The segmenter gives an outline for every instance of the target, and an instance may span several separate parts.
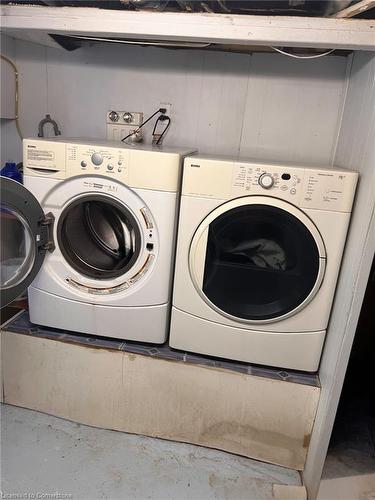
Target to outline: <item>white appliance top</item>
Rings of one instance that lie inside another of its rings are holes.
[[[350,212],[352,207],[358,176],[356,172],[348,170],[316,166],[294,165],[282,163],[253,160],[236,159],[225,157],[221,158],[203,155],[194,155],[185,158],[182,194],[186,196],[193,196],[226,200],[249,195],[257,195],[270,196],[282,199],[302,208],[320,209],[329,211]]]
[[[119,141],[113,141],[96,139],[78,138],[56,137],[51,138],[27,138],[24,140],[30,141],[35,140],[55,143],[53,142],[80,145],[88,145],[103,148],[107,147],[120,149],[118,148],[133,150],[148,151],[171,154],[178,154],[182,156],[185,156],[194,152],[195,148],[181,147],[174,147],[159,145],[155,145],[140,143],[127,143]]]
[[[314,169],[334,171],[338,171],[347,173],[350,172],[355,173],[357,172],[345,168],[325,165],[296,162],[290,161],[291,162],[272,160],[263,160],[258,158],[237,156],[233,155],[219,155],[203,154],[196,152],[194,152],[186,159],[209,160],[216,162],[221,162],[244,163],[256,165],[267,166],[271,168],[274,167],[291,167],[302,170],[309,169]]]
[[[24,174],[28,176],[57,179],[62,180],[77,176],[102,176],[135,188],[174,192],[179,191],[183,157],[193,152],[189,148],[173,148],[140,144],[130,145],[115,141],[101,141],[89,139],[46,138],[23,139],[23,152]]]

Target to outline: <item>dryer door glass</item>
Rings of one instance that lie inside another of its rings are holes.
[[[217,217],[209,226],[203,283],[203,292],[216,307],[229,315],[247,320],[267,320],[282,316],[299,307],[309,295],[317,282],[320,263],[319,250],[312,234],[298,218],[284,210],[270,205],[254,205],[241,206],[228,210]]]
[[[134,265],[140,252],[141,244],[141,233],[137,221],[127,207],[113,199],[105,196],[95,195],[82,197],[66,207],[60,218],[57,230],[60,249],[70,266],[81,274],[96,279],[104,279],[115,278],[124,274]]]
[[[53,249],[53,242],[49,247],[51,231],[50,227],[53,222],[53,215],[49,214],[50,218],[46,217],[38,201],[22,184],[10,179],[1,177],[1,205],[0,212],[1,224],[0,228],[1,240],[1,273],[0,277],[1,293],[1,307],[5,306],[24,293],[35,277],[43,263],[47,247]]]

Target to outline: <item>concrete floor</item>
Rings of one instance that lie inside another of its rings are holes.
[[[354,358],[350,363],[337,414],[321,482],[318,500],[375,500],[375,409],[374,388],[372,383],[373,377],[373,364],[363,362],[363,360]]]
[[[365,474],[359,475],[328,479],[324,479],[321,481],[320,488],[317,500],[375,500],[375,474]]]
[[[201,447],[88,427],[36,412],[6,405],[1,406],[1,460],[2,498],[45,498],[49,495],[59,493],[48,498],[98,499],[102,498],[115,499],[206,500],[217,499],[240,500],[272,500],[272,484],[300,485],[300,476],[296,471]],[[14,494],[26,494],[26,497],[19,497]]]

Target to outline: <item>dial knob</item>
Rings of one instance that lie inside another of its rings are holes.
[[[98,166],[102,164],[103,160],[103,159],[100,153],[93,153],[91,157],[91,160],[93,164]]]
[[[271,174],[267,173],[264,173],[259,177],[258,182],[260,186],[266,189],[270,189],[273,185],[274,183],[274,179]]]
[[[123,118],[126,123],[131,123],[133,121],[133,117],[132,113],[128,112],[126,112],[123,114]]]
[[[109,116],[109,119],[113,122],[117,122],[119,119],[119,114],[115,111],[111,111],[108,116]]]

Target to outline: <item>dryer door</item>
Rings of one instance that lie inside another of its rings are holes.
[[[47,250],[52,251],[54,247],[52,237],[52,227],[54,218],[52,214],[45,215],[37,199],[21,184],[5,177],[1,177],[1,226],[0,230],[1,240],[1,307],[7,305],[24,292],[34,279],[41,267]]]
[[[319,232],[311,220],[301,211],[291,204],[271,197],[250,196],[227,202],[216,209],[202,221],[193,238],[190,250],[189,262],[191,275],[196,288],[206,302],[220,313],[237,321],[253,323],[263,323],[276,321],[294,314],[307,305],[318,291],[323,279],[326,259],[325,248]]]

